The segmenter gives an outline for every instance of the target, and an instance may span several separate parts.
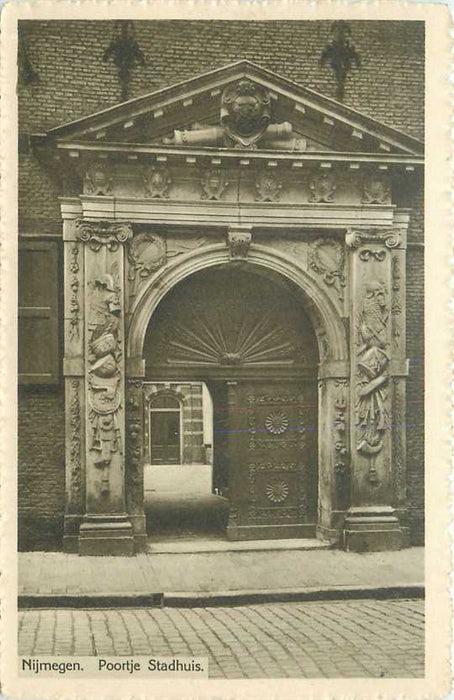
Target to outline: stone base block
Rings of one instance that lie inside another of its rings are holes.
[[[134,554],[134,538],[132,526],[127,516],[104,515],[100,516],[87,516],[80,527],[79,540],[79,555],[104,556],[114,555],[117,556],[130,556]]]
[[[237,525],[229,524],[227,528],[227,536],[230,541],[247,540],[277,539],[298,538],[314,538],[316,528],[315,524],[287,524],[283,525],[279,524],[273,525]]]
[[[321,525],[316,525],[316,535],[318,539],[325,541],[334,546],[341,546],[343,539],[343,529],[341,528],[338,529]]]
[[[347,551],[366,552],[397,550],[404,546],[404,537],[399,521],[392,508],[385,507],[381,508],[353,508],[349,510],[345,523],[344,536],[344,547]]]

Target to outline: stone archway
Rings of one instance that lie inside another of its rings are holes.
[[[347,391],[347,343],[343,324],[331,300],[324,290],[292,258],[261,245],[255,245],[249,254],[247,263],[241,263],[245,270],[253,266],[281,277],[298,289],[316,335],[320,360],[318,374],[320,380],[319,399],[319,445],[318,469],[320,474],[317,510],[317,531],[325,536],[339,537],[340,529],[332,528],[332,512],[348,505],[345,501],[348,483],[344,483],[341,489],[335,482],[334,461],[337,453],[333,440],[334,435],[330,421],[334,419],[332,406],[337,403],[333,393],[341,391],[345,404]],[[220,266],[228,266],[230,259],[229,252],[224,245],[205,246],[201,251],[183,256],[175,263],[167,266],[155,274],[143,288],[132,309],[127,340],[128,354],[127,368],[128,382],[127,422],[133,421],[137,426],[140,420],[140,387],[145,374],[144,344],[146,331],[153,316],[163,298],[181,282],[199,272]],[[131,467],[127,479],[127,498],[133,523],[136,518],[136,526],[143,527],[138,512],[135,519],[133,508],[140,509],[140,466],[129,459]],[[137,455],[140,451],[140,435],[130,445],[130,455]],[[232,521],[231,532],[237,531],[237,523]]]

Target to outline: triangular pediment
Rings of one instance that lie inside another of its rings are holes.
[[[95,142],[99,144],[143,144],[184,149],[190,147],[224,147],[324,152],[368,153],[422,155],[424,146],[420,141],[332,99],[315,92],[248,61],[241,61],[201,75],[49,130],[44,138],[59,141]],[[263,127],[258,138],[236,142],[225,140],[225,95],[238,92],[237,85],[251,84],[264,103],[268,127]]]

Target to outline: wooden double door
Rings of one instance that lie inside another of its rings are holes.
[[[223,382],[214,393],[214,457],[214,481],[230,500],[230,512],[227,533],[230,539],[252,539],[314,536],[317,516],[318,461],[317,386],[314,380],[299,381],[263,379],[259,380],[243,380]]]

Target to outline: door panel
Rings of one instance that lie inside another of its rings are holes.
[[[229,431],[228,435],[229,473],[229,492],[231,507],[228,534],[233,539],[314,536],[315,532],[317,497],[317,389],[315,381],[280,383],[260,381],[247,381],[229,384]]]

